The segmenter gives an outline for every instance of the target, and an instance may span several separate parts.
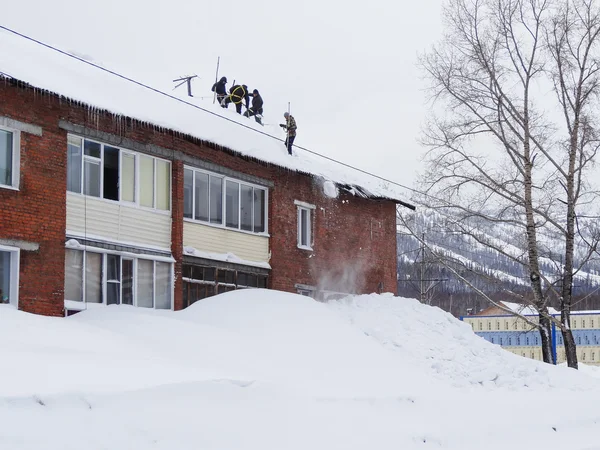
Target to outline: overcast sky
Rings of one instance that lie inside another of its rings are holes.
[[[416,64],[418,54],[431,46],[441,33],[441,0],[422,0],[416,2],[325,0],[188,1],[180,0],[105,0],[99,3],[76,0],[24,0],[4,8],[2,24],[165,90],[173,89],[172,80],[183,75],[198,74],[193,86],[195,96],[211,96],[210,88],[214,82],[217,57],[222,57],[219,74],[227,76],[230,86],[234,79],[260,91],[265,103],[265,123],[280,123],[289,101],[298,125],[297,144],[401,183],[411,185],[420,169],[423,150],[418,143],[420,130],[427,113],[425,82]],[[211,98],[195,99],[200,105],[213,103]]]

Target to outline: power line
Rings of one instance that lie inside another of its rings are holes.
[[[114,71],[101,66],[46,43],[0,24],[0,28],[13,34],[42,46],[66,56],[74,59],[127,81],[154,92],[187,105],[240,126],[276,140],[282,142],[283,140],[268,133],[258,130],[221,115],[192,103],[186,101],[155,88]],[[392,180],[379,176],[367,171],[351,165],[313,151],[301,146],[296,145],[294,146],[306,152],[341,165],[359,172],[392,184],[412,192],[430,197],[436,199],[428,194],[419,191]]]

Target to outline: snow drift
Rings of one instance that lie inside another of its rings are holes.
[[[1,370],[0,388],[0,448],[15,449],[125,448],[136,449],[306,449],[423,448],[478,449],[486,439],[486,449],[519,448],[591,448],[600,416],[596,406],[600,398],[597,379],[565,368],[552,367],[511,355],[475,336],[467,326],[440,310],[389,295],[355,296],[325,304],[297,295],[264,290],[244,290],[211,297],[179,312],[144,310],[125,306],[88,310],[66,319],[33,316],[4,305],[0,307]],[[557,402],[571,407],[556,409]]]

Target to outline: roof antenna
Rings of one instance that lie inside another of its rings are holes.
[[[179,82],[180,80],[180,83],[176,85],[173,89],[174,90],[178,87],[186,83],[187,83],[188,92],[188,96],[193,97],[191,87],[191,81],[192,79],[197,77],[197,75],[190,75],[192,76],[187,76],[183,77],[173,80],[173,82]]]

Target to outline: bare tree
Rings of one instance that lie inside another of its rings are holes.
[[[431,305],[436,296],[436,288],[443,282],[448,280],[444,278],[435,276],[435,269],[440,266],[436,258],[425,244],[425,233],[421,232],[421,242],[418,249],[410,253],[415,253],[414,259],[411,265],[413,269],[408,273],[404,273],[403,276],[398,278],[398,282],[403,284],[417,294],[420,302],[424,304]]]
[[[428,147],[429,170],[423,180],[427,193],[425,204],[447,214],[449,228],[466,234],[476,243],[493,249],[523,266],[528,274],[532,305],[538,310],[543,360],[552,363],[549,303],[550,295],[559,298],[561,306],[560,328],[564,338],[568,366],[577,368],[575,344],[570,328],[573,280],[580,268],[596,251],[598,236],[581,236],[577,225],[584,222],[582,211],[590,212],[597,193],[586,180],[598,149],[598,123],[593,111],[598,105],[598,52],[600,25],[598,6],[592,0],[450,0],[445,7],[446,33],[441,43],[422,57],[421,64],[431,80],[435,116],[426,127],[423,141]],[[485,233],[486,228],[496,223],[522,230],[523,241],[508,247],[499,245]],[[558,249],[564,262],[558,278],[540,270],[540,260],[557,254]],[[587,250],[575,260],[575,249],[583,245]]]

